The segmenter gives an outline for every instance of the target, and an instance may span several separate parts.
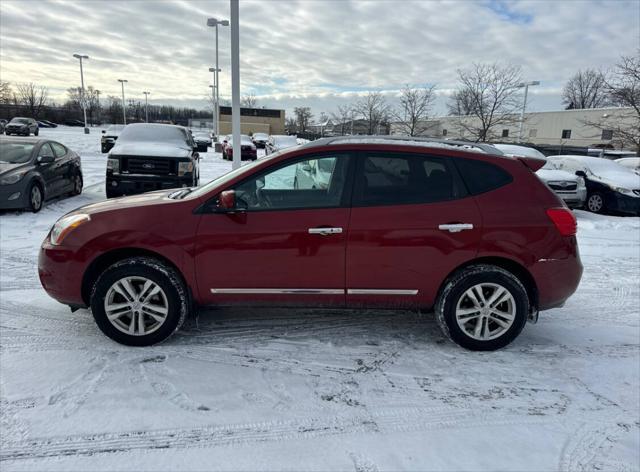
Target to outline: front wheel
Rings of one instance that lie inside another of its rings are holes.
[[[604,199],[602,195],[596,192],[589,195],[586,204],[587,209],[592,212],[597,213],[602,213],[604,209]]]
[[[132,346],[146,346],[158,343],[166,339],[179,329],[188,314],[188,302],[187,291],[181,278],[175,270],[162,262],[148,257],[134,257],[113,264],[100,276],[94,286],[91,298],[91,307],[94,318],[101,331],[116,342]]]
[[[447,282],[436,304],[435,312],[442,331],[452,340],[466,349],[481,351],[490,351],[502,348],[510,343],[520,334],[526,323],[529,310],[529,300],[526,290],[518,278],[511,273],[499,267],[490,265],[478,265],[469,267],[455,275]]]
[[[28,191],[29,205],[29,209],[34,213],[39,212],[42,208],[44,200],[43,192],[41,187],[38,183],[34,182],[30,186]]]
[[[39,129],[37,129],[34,131],[34,135],[37,136],[39,135]]]

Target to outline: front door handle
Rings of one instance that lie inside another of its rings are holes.
[[[342,232],[342,228],[340,227],[320,227],[316,228],[309,228],[308,231],[309,234],[316,234],[320,235],[325,236],[333,234],[341,234]]]
[[[460,232],[464,230],[469,230],[473,229],[473,224],[465,223],[455,223],[453,224],[442,224],[438,226],[439,229],[444,231],[448,231],[452,233]]]

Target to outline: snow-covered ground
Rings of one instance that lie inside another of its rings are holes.
[[[563,308],[541,313],[539,324],[527,326],[520,337],[506,349],[492,353],[469,353],[444,340],[431,316],[409,313],[230,309],[209,311],[162,345],[150,348],[130,348],[114,343],[100,333],[86,309],[73,313],[47,296],[40,286],[36,267],[38,246],[55,220],[72,208],[104,198],[105,155],[99,153],[99,131],[84,136],[81,129],[62,128],[40,131],[81,153],[86,186],[83,195],[50,203],[39,213],[0,213],[0,469],[5,470],[263,470],[603,470],[630,471],[640,469],[640,219],[600,216],[578,211],[580,248],[585,270],[580,288]],[[208,152],[201,164],[203,182],[230,169],[231,164]]]

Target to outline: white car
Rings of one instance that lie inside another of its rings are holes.
[[[314,159],[297,163],[294,181],[294,189],[314,189],[325,190],[329,188],[335,164],[336,157],[327,157],[319,159]]]
[[[613,162],[615,162],[634,171],[636,173],[640,175],[640,157],[626,157],[624,158],[617,159]]]
[[[630,169],[610,160],[597,157],[577,155],[561,155],[557,156],[549,156],[548,160],[556,167],[583,177],[587,187],[587,197],[586,208],[593,212],[612,212],[640,216],[640,176]]]
[[[587,196],[586,184],[584,179],[572,173],[562,170],[557,169],[547,158],[544,154],[533,148],[525,146],[506,144],[491,144],[504,154],[513,157],[517,156],[532,157],[548,160],[546,164],[535,173],[542,180],[571,208],[580,208],[584,206]]]
[[[267,142],[265,148],[265,155],[268,155],[274,152],[277,152],[287,148],[294,147],[298,145],[297,138],[296,136],[280,135],[272,135]]]

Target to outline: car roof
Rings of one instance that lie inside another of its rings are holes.
[[[302,148],[311,148],[327,146],[358,144],[390,145],[405,146],[415,146],[429,148],[447,149],[457,151],[465,151],[489,154],[500,156],[504,156],[504,153],[490,144],[451,140],[445,140],[434,138],[405,136],[399,135],[384,135],[362,136],[356,135],[354,136],[343,136],[323,138],[304,144]]]
[[[0,142],[25,142],[35,144],[46,142],[50,142],[52,140],[38,137],[16,137],[4,136],[0,136]]]

